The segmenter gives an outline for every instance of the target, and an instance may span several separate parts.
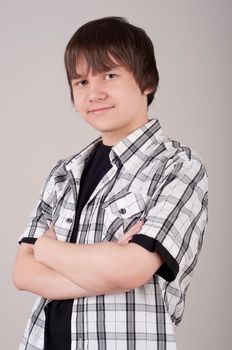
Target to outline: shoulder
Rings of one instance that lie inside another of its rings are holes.
[[[178,141],[167,138],[164,142],[164,151],[161,156],[164,166],[165,170],[171,170],[175,168],[191,169],[195,168],[195,169],[199,168],[203,169],[207,173],[206,167],[204,159],[200,155],[192,146],[185,145]]]
[[[150,149],[150,162],[146,171],[149,179],[153,179],[154,183],[157,184],[157,188],[161,187],[168,184],[173,185],[178,184],[182,186],[196,182],[200,184],[201,188],[208,189],[208,174],[204,160],[194,148],[190,146],[182,144],[181,142],[166,137],[155,145],[152,151]]]
[[[170,140],[166,146],[167,154],[167,160],[164,167],[163,175],[162,179],[162,183],[169,184],[176,191],[181,191],[183,190],[190,195],[190,193],[199,193],[199,198],[204,195],[206,200],[208,192],[208,174],[205,163],[203,159],[199,154],[193,147],[184,145],[177,141]]]

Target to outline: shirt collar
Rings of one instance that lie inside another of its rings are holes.
[[[77,154],[76,154],[70,158],[67,159],[65,163],[66,163],[65,166],[68,171],[72,170],[75,167],[80,164],[86,162],[89,157],[94,149],[101,140],[101,137],[100,137],[96,139],[80,152]]]
[[[138,168],[140,162],[145,162],[150,156],[154,150],[154,146],[158,145],[162,141],[167,138],[162,132],[162,131],[158,118],[148,119],[148,122],[128,135],[117,144],[113,146],[111,151],[109,155],[112,163],[120,162],[123,166],[129,170]]]
[[[117,166],[122,165],[126,168],[132,170],[132,167],[138,168],[138,162],[145,162],[153,151],[153,147],[162,141],[166,137],[162,134],[162,130],[158,119],[156,118],[147,120],[149,121],[128,135],[118,143],[113,146],[109,154],[110,159],[112,164]],[[96,139],[79,153],[68,159],[67,160],[65,166],[68,171],[86,161],[89,157],[92,152],[97,145],[102,139],[101,137]]]

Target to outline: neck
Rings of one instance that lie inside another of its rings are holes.
[[[131,124],[126,127],[125,125],[122,129],[115,131],[111,131],[103,132],[102,135],[102,143],[107,146],[113,146],[120,142],[121,140],[125,138],[130,134],[136,130],[141,127],[149,121],[148,117],[147,115],[144,119],[139,122],[138,122],[131,126]]]

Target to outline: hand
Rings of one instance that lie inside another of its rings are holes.
[[[49,227],[49,229],[47,230],[38,238],[33,246],[35,260],[39,262],[43,263],[44,256],[46,258],[47,255],[49,250],[48,247],[52,242],[52,241],[57,240],[56,233],[53,224],[49,222],[47,222]]]
[[[128,232],[124,234],[124,236],[119,239],[117,243],[124,245],[128,243],[132,238],[135,234],[139,233],[144,223],[144,220],[142,220],[138,221],[134,226],[132,226]]]
[[[49,229],[44,232],[43,235],[43,236],[47,237],[51,239],[55,239],[55,240],[57,239],[55,230],[54,229],[53,223],[50,223],[48,222]]]

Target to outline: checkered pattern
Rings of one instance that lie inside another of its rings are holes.
[[[196,152],[176,141],[171,140],[163,134],[159,121],[155,118],[150,120],[144,125],[129,135],[112,148],[109,155],[112,167],[98,184],[82,211],[77,238],[77,243],[87,244],[104,241],[117,241],[137,219],[145,216],[147,220],[140,233],[140,237],[148,237],[159,242],[170,254],[179,268],[171,282],[156,274],[145,284],[128,292],[74,299],[71,324],[72,350],[80,349],[85,350],[172,350],[176,349],[175,328],[181,321],[184,309],[186,293],[198,259],[208,218],[208,175],[201,159]],[[39,237],[47,228],[47,220],[53,221],[58,239],[65,242],[70,240],[75,219],[75,205],[78,195],[82,171],[92,151],[100,140],[99,138],[77,154],[60,162],[54,167],[46,180],[25,231],[20,235],[19,240],[25,237]],[[44,307],[50,300],[37,297],[19,349],[36,350],[43,349],[45,316]]]

